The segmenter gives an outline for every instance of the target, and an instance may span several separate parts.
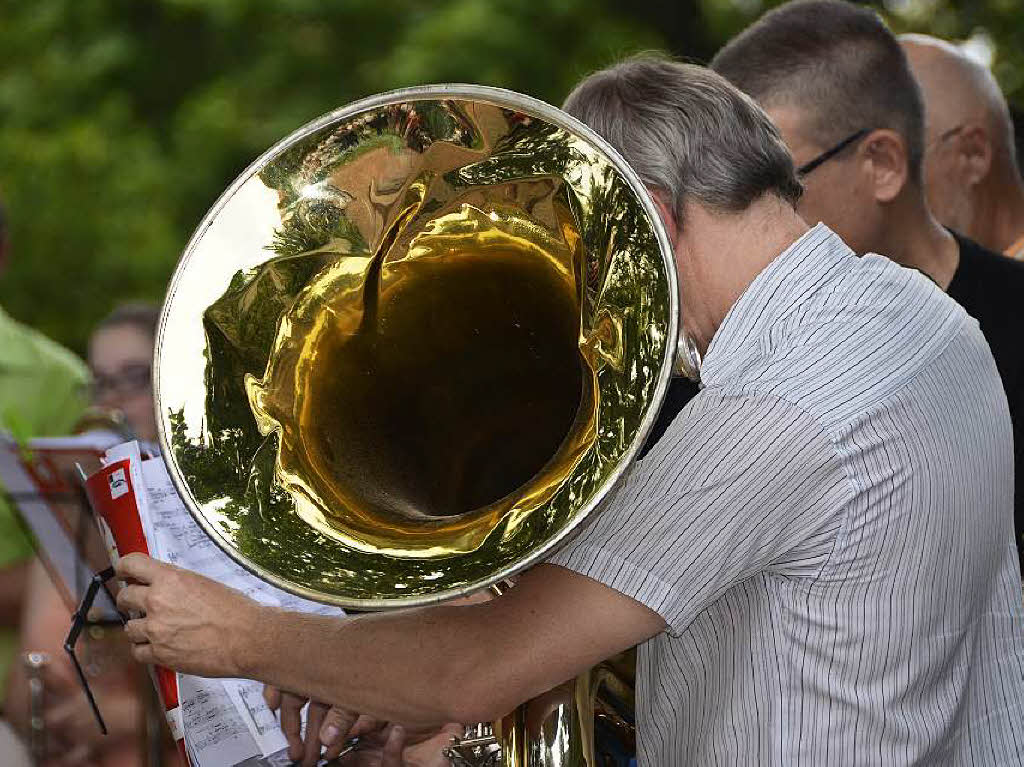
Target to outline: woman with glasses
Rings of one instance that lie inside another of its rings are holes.
[[[88,360],[92,376],[92,398],[94,406],[119,413],[128,431],[142,442],[156,443],[157,430],[154,410],[151,371],[154,343],[159,310],[151,304],[135,303],[121,305],[100,323],[90,339]]]

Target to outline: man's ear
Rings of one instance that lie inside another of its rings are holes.
[[[973,186],[982,181],[988,174],[992,165],[993,151],[991,140],[987,129],[981,123],[966,123],[954,138],[956,142],[957,161],[961,171],[961,177],[964,183]]]
[[[870,132],[862,143],[859,151],[864,166],[870,177],[875,199],[879,202],[886,203],[890,202],[898,196],[906,185],[909,174],[909,159],[906,143],[902,137],[894,131],[886,129],[880,129]]]
[[[670,242],[674,245],[680,233],[678,223],[678,218],[673,205],[668,194],[660,190],[654,189],[648,189],[651,194],[667,232]]]

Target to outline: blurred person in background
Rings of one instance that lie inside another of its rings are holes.
[[[929,205],[939,221],[989,249],[1017,259],[1024,259],[1024,186],[1017,162],[1013,125],[1008,105],[990,70],[947,41],[924,35],[904,35],[899,38],[921,90],[924,104],[926,129],[924,179]]]
[[[924,189],[923,159],[925,150],[924,112],[919,91],[902,48],[875,11],[836,0],[796,0],[766,14],[722,48],[712,61],[713,68],[757,101],[777,125],[792,154],[806,191],[797,209],[808,223],[825,222],[859,254],[878,253],[927,274],[978,321],[999,368],[1014,428],[1015,498],[1015,538],[1020,552],[1024,527],[1024,347],[1019,336],[1024,320],[1024,263],[1005,258],[942,226],[929,210]]]
[[[96,678],[90,680],[111,733],[103,737],[62,647],[72,616],[43,567],[37,562],[31,569],[21,628],[21,650],[46,652],[51,658],[43,673],[46,686],[45,720],[50,758],[44,765],[95,765],[99,767],[138,767],[146,763],[146,702],[151,695],[149,678],[133,663],[122,631],[100,629],[84,633],[82,643],[86,665],[96,667]],[[100,323],[90,338],[88,358],[93,380],[93,405],[122,413],[128,430],[143,442],[154,443],[157,435],[150,373],[159,308],[150,304],[136,303],[119,306]],[[28,680],[22,667],[13,668],[5,706],[12,723],[27,737],[29,709]],[[173,765],[173,745],[167,740],[165,747]]]
[[[73,354],[38,332],[16,321],[0,307],[0,429],[12,433],[19,441],[38,436],[61,435],[69,432],[86,406],[88,373],[84,364]],[[33,552],[28,539],[5,500],[0,495],[0,692],[6,682],[17,644],[17,626],[28,581]],[[5,210],[0,203],[0,279],[11,253]],[[4,764],[17,764],[16,745],[8,742],[10,736],[4,722],[0,720],[0,751],[10,760]]]
[[[138,440],[153,445],[158,439],[152,385],[152,364],[159,309],[155,304],[141,303],[125,303],[118,307],[99,324],[89,342],[88,359],[93,381],[93,404],[98,407],[115,411],[123,415],[127,429]]]

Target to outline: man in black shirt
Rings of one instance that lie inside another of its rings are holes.
[[[713,59],[711,66],[760,103],[777,125],[792,154],[806,190],[798,211],[811,224],[822,220],[859,253],[876,252],[927,274],[978,320],[991,348],[1004,383],[1014,428],[1015,448],[1015,525],[1018,551],[1024,549],[1024,341],[1018,336],[1024,329],[1024,264],[990,252],[942,227],[928,209],[923,183],[924,123],[921,95],[899,43],[873,10],[842,2],[796,0],[773,10],[727,44]]]
[[[1022,532],[1024,524],[1024,263],[993,252],[954,232],[954,237],[959,247],[959,264],[946,291],[976,319],[991,348],[1007,394],[1014,434],[1015,494],[1015,516],[1018,551],[1024,551]]]

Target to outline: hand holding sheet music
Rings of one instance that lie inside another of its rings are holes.
[[[210,591],[204,588],[204,600],[210,610],[221,611],[242,605],[240,631],[258,631],[259,605],[324,614],[343,615],[343,611],[292,595],[255,577],[224,554],[190,516],[177,493],[161,459],[143,460],[134,442],[108,451],[107,464],[112,467],[119,461],[127,462],[127,481],[137,513],[136,523],[146,539],[146,550],[151,556],[182,568],[180,575],[182,589],[199,574],[227,587],[212,591],[226,597],[224,605],[210,603]],[[286,754],[287,744],[276,718],[263,699],[261,683],[240,679],[210,679],[178,673],[173,705],[167,716],[181,736],[191,767],[220,767],[242,765],[291,764]],[[230,643],[221,633],[209,639],[207,652],[194,670],[208,672],[215,671]],[[111,552],[112,559],[140,549],[136,546]],[[255,601],[251,602],[239,599],[227,589],[235,589]],[[179,591],[177,599],[188,604],[188,596]],[[102,499],[93,498],[104,518]],[[196,621],[196,630],[202,630],[201,616]],[[112,530],[110,538],[117,540],[119,531]],[[95,487],[110,487],[97,482]]]

